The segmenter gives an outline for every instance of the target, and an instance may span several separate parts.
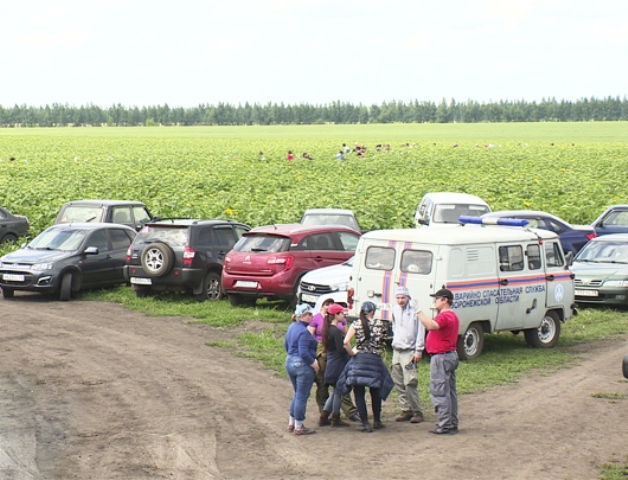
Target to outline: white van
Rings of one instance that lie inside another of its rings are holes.
[[[554,232],[518,227],[457,225],[450,227],[372,231],[362,236],[357,247],[349,283],[348,298],[349,316],[357,319],[362,302],[371,301],[378,305],[377,317],[387,321],[392,319],[391,309],[395,302],[394,292],[398,286],[406,286],[427,313],[433,304],[430,294],[443,287],[451,290],[454,295],[453,308],[460,318],[460,335],[457,352],[462,360],[478,357],[483,349],[483,334],[505,331],[524,332],[527,343],[534,347],[553,347],[558,340],[562,322],[570,319],[575,310],[573,275],[568,269],[558,237]]]
[[[415,223],[417,228],[421,228],[427,226],[433,226],[451,224],[458,224],[460,216],[465,216],[478,217],[485,213],[492,211],[487,203],[477,196],[464,193],[442,192],[432,192],[424,195],[415,212]]]

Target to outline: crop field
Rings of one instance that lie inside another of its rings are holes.
[[[548,211],[572,223],[590,223],[610,204],[628,203],[628,122],[600,123],[393,125],[347,125],[227,127],[0,129],[0,204],[17,214],[28,215],[34,235],[51,224],[60,205],[68,200],[106,198],[144,201],[154,214],[165,217],[233,218],[253,226],[297,221],[304,209],[319,207],[352,208],[365,229],[413,226],[413,213],[421,196],[428,191],[457,191],[475,194],[486,200],[493,209],[532,209]],[[356,142],[368,146],[366,157],[349,154],[344,162],[335,159],[343,142],[351,146]],[[292,150],[297,158],[293,163],[286,160],[287,150]],[[390,150],[376,151],[376,144],[390,145]],[[302,152],[308,152],[315,160],[302,159]]]

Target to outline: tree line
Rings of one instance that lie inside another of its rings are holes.
[[[393,101],[369,106],[338,101],[319,105],[304,103],[293,105],[281,103],[252,104],[248,103],[235,105],[220,102],[216,105],[202,104],[192,108],[171,107],[166,104],[146,107],[128,107],[118,104],[105,108],[92,104],[77,106],[55,103],[43,106],[16,105],[12,107],[0,107],[0,127],[108,126],[237,125],[308,124],[336,123],[341,124],[374,123],[454,123],[507,122],[544,122],[620,121],[628,119],[628,101],[626,97],[609,97],[603,98],[584,98],[573,101],[552,98],[529,102],[525,100],[489,102],[443,100],[439,103],[428,101]]]

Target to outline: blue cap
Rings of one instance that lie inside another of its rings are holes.
[[[372,302],[371,301],[367,301],[361,304],[361,312],[368,314],[372,312],[375,312],[377,309],[376,305]]]
[[[301,315],[308,313],[314,314],[314,310],[310,305],[306,303],[298,304],[294,312],[297,317],[303,316]]]

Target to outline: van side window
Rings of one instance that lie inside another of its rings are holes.
[[[366,268],[380,270],[392,270],[394,265],[395,255],[395,250],[391,248],[377,247],[374,246],[367,249],[365,260],[365,264]]]
[[[416,250],[406,250],[402,252],[401,265],[401,272],[414,273],[425,275],[431,273],[432,261],[432,252]]]
[[[538,244],[531,244],[526,247],[526,252],[528,268],[530,270],[536,270],[541,268],[541,258],[540,249]]]
[[[545,242],[545,251],[546,263],[547,267],[562,267],[564,264],[564,260],[561,253],[558,243],[552,242]]]
[[[523,270],[523,248],[519,245],[512,245],[510,246],[499,246],[500,271],[518,271]]]

